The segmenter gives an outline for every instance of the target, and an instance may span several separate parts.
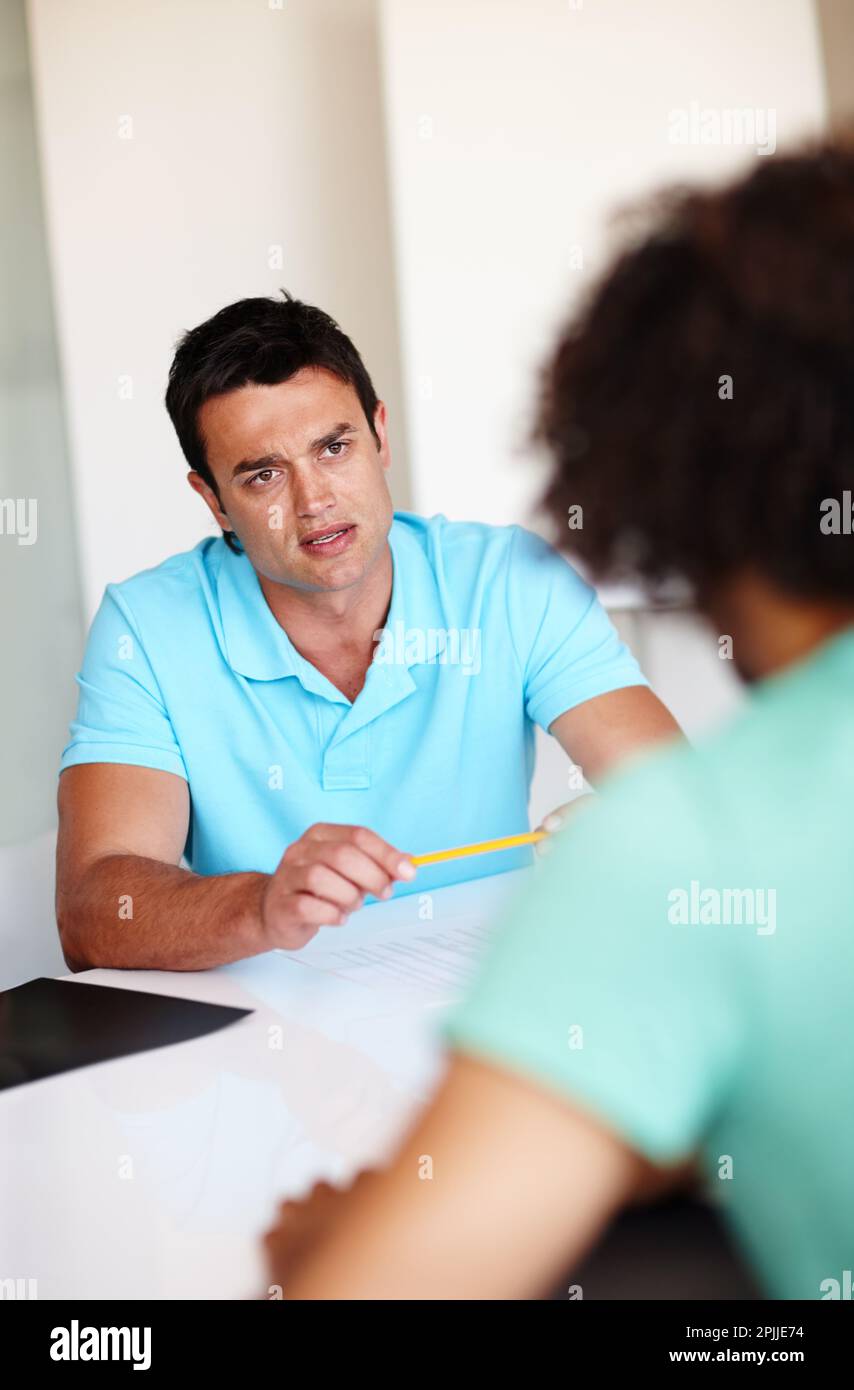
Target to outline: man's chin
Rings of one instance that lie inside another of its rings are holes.
[[[266,577],[277,583],[291,587],[318,592],[333,592],[349,588],[358,583],[365,575],[366,565],[358,556],[348,555],[336,557],[319,564],[310,557],[296,556],[292,564],[285,568],[280,565],[267,567],[264,572]]]

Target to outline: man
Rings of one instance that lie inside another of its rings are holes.
[[[854,448],[854,147],[831,148],[770,162],[721,193],[683,195],[663,208],[650,235],[620,258],[583,318],[562,339],[549,372],[540,425],[555,460],[548,502],[558,522],[569,500],[585,506],[584,553],[598,571],[613,570],[630,549],[644,575],[680,574],[690,581],[756,695],[746,712],[699,750],[681,744],[614,780],[555,846],[538,878],[509,911],[472,993],[446,1024],[452,1051],[446,1082],[386,1173],[367,1177],[343,1198],[322,1189],[307,1207],[286,1206],[269,1243],[273,1279],[291,1298],[525,1297],[545,1291],[591,1247],[614,1213],[698,1161],[767,1293],[785,1298],[845,1298],[854,1246],[854,544],[850,526]],[[422,1181],[424,1154],[432,1159],[432,1181]]]
[[[250,299],[229,306],[184,336],[171,368],[166,404],[190,467],[189,479],[224,532],[107,591],[92,628],[79,681],[81,701],[60,777],[57,913],[64,950],[71,967],[202,969],[275,948],[298,949],[323,925],[340,925],[365,899],[413,889],[411,854],[526,831],[535,721],[550,730],[592,782],[630,753],[677,730],[586,585],[564,560],[528,531],[393,514],[386,476],[390,463],[386,411],[354,346],[327,314],[288,298]],[[424,891],[479,872],[470,860],[422,871],[417,888]],[[528,862],[528,853],[504,853],[501,869]]]

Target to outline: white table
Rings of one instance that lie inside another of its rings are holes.
[[[69,979],[155,992],[253,1009],[254,1013],[207,1037],[123,1058],[0,1092],[0,1279],[36,1280],[38,1298],[235,1298],[256,1296],[267,1287],[258,1238],[270,1226],[278,1199],[299,1195],[321,1177],[338,1182],[383,1156],[435,1084],[442,1066],[436,1031],[446,1001],[458,988],[422,992],[405,982],[369,987],[353,978],[323,972],[281,951],[220,968],[202,973],[90,971]],[[344,929],[326,929],[317,940],[317,960],[328,944],[374,948],[390,938],[404,944],[423,928],[424,902],[414,894],[355,913]],[[432,893],[433,925],[440,932],[455,922],[489,921],[530,869],[479,879]]]

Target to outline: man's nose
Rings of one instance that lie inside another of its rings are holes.
[[[292,489],[293,506],[298,517],[314,517],[336,506],[336,500],[326,479],[315,477],[303,476],[294,478]]]

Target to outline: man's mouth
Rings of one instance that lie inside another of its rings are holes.
[[[349,540],[356,527],[350,524],[336,527],[330,527],[310,533],[300,541],[300,548],[310,552],[337,551],[349,543]]]

